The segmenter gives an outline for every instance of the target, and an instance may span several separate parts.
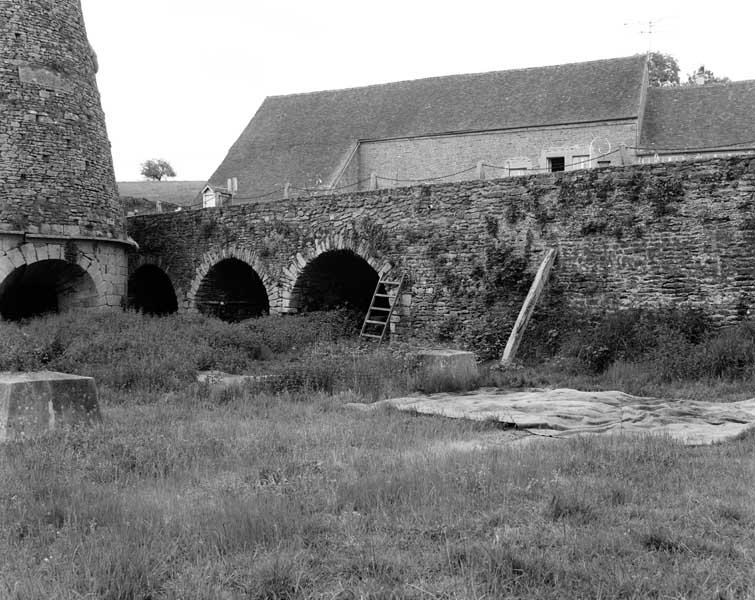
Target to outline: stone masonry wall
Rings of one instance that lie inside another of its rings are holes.
[[[125,303],[127,272],[127,256],[122,245],[94,240],[51,240],[36,236],[6,235],[0,237],[0,299],[5,291],[5,285],[15,271],[20,268],[45,263],[51,275],[58,273],[65,274],[66,268],[77,267],[91,278],[91,295],[69,308],[121,308]]]
[[[9,231],[116,239],[125,238],[123,208],[116,189],[109,143],[95,78],[96,58],[88,43],[79,0],[0,0],[0,232]]]
[[[631,148],[637,144],[637,120],[627,120],[622,122],[531,128],[517,130],[366,142],[361,143],[358,154],[359,172],[354,181],[364,181],[360,189],[369,189],[369,179],[372,172],[387,178],[414,180],[443,176],[474,167],[481,161],[490,165],[501,166],[524,167],[530,170],[547,170],[547,156],[565,156],[568,171],[574,156],[589,156],[591,142],[609,140],[612,150],[618,150],[622,144]],[[508,171],[485,166],[484,177],[491,179],[507,176]],[[474,179],[476,174],[474,170],[443,180],[447,182]],[[616,152],[602,159],[614,165],[622,165],[622,153]],[[402,184],[379,179],[379,187],[394,187]],[[340,184],[352,183],[344,176]],[[588,164],[580,164],[578,168],[587,168]]]
[[[348,248],[367,259],[377,271],[402,270],[408,278],[398,332],[405,336],[429,336],[448,318],[464,324],[480,316],[497,297],[522,296],[521,285],[507,276],[506,265],[525,265],[525,277],[534,274],[545,248],[556,247],[560,252],[549,289],[558,291],[571,306],[588,311],[634,306],[687,305],[703,307],[721,321],[736,320],[749,312],[755,300],[755,158],[739,158],[615,167],[485,181],[472,181],[327,196],[130,218],[130,233],[142,247],[129,258],[131,273],[141,264],[157,264],[170,276],[183,308],[192,309],[193,293],[211,266],[229,255],[248,262],[263,279],[273,313],[289,310],[292,289],[305,264],[329,249]]]

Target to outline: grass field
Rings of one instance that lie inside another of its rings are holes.
[[[1,331],[5,338],[26,341],[0,355],[0,368],[12,360],[54,366],[67,365],[100,373],[104,422],[95,428],[60,431],[38,440],[0,446],[0,599],[97,598],[132,600],[183,599],[396,598],[654,598],[755,599],[755,434],[720,446],[689,448],[664,438],[602,437],[525,441],[493,425],[414,416],[386,410],[362,414],[343,405],[409,390],[411,374],[399,372],[403,357],[359,350],[324,320],[313,326],[311,343],[281,343],[271,351],[262,323],[251,333],[237,331],[231,345],[224,324],[191,321],[182,333],[175,324],[129,315],[110,323],[110,339],[137,336],[141,344],[124,342],[120,354],[100,359],[107,335],[89,335],[84,349],[66,319],[38,322]],[[277,369],[290,389],[234,390],[218,395],[190,381],[197,351],[187,340],[193,336],[208,348],[201,365]],[[151,354],[155,328],[175,342],[167,358]],[[159,378],[160,360],[174,361],[187,376]],[[727,381],[733,395],[745,393],[750,380]],[[290,339],[304,341],[308,330],[300,321]],[[535,378],[538,371],[531,367],[509,377]],[[321,344],[324,330],[332,332],[326,349]],[[392,376],[375,376],[375,365]]]

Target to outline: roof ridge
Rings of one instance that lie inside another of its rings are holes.
[[[298,92],[287,94],[276,94],[265,97],[265,101],[272,99],[289,98],[336,92],[343,92],[357,90],[365,90],[400,84],[463,77],[483,76],[501,73],[508,73],[550,69],[578,65],[587,65],[604,62],[627,61],[631,59],[646,58],[646,54],[635,54],[627,56],[602,59],[596,59],[588,61],[579,61],[549,65],[535,66],[511,69],[496,70],[468,73],[462,73],[405,79],[374,84],[317,90],[306,92]]]
[[[664,92],[675,91],[683,91],[700,90],[727,87],[739,85],[755,85],[755,79],[750,79],[746,80],[741,80],[725,82],[719,82],[696,85],[660,86],[652,86],[649,88],[655,92],[656,90]]]

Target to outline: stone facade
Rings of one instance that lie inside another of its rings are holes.
[[[20,269],[39,268],[48,264],[49,284],[56,290],[61,310],[72,308],[121,308],[126,294],[127,268],[127,256],[122,246],[91,239],[50,239],[45,236],[26,236],[7,235],[0,237],[0,292],[9,285],[14,273]],[[72,276],[65,276],[66,271]]]
[[[755,160],[744,158],[615,167],[485,181],[472,181],[300,199],[131,218],[130,232],[140,245],[140,252],[129,255],[131,273],[144,264],[156,264],[170,277],[183,310],[195,309],[194,294],[213,265],[231,256],[251,266],[264,284],[271,313],[285,313],[297,310],[297,280],[319,256],[346,249],[363,258],[377,274],[403,271],[408,279],[402,299],[398,332],[405,336],[430,336],[443,321],[452,318],[464,325],[487,310],[486,296],[522,295],[495,257],[516,257],[525,267],[524,277],[535,272],[545,248],[555,247],[560,251],[550,285],[573,307],[587,311],[636,306],[686,305],[702,307],[720,321],[736,320],[749,312],[755,297]]]
[[[0,251],[0,294],[10,293],[7,277],[16,269],[46,260],[60,262],[31,269],[39,274],[32,278],[35,286],[45,284],[43,271],[60,279],[71,263],[90,273],[99,297],[92,303],[97,306],[120,305],[125,289],[125,251],[127,239],[123,206],[117,192],[105,122],[95,78],[98,63],[87,39],[79,0],[5,0],[0,3]],[[49,283],[53,287],[62,285],[59,281]]]
[[[549,171],[548,158],[557,156],[564,157],[566,170],[583,169],[598,166],[596,148],[599,144],[614,152],[599,159],[612,166],[635,162],[633,151],[620,151],[622,147],[634,147],[637,142],[637,119],[620,122],[549,127],[535,127],[506,131],[446,135],[362,142],[353,160],[357,163],[356,168],[350,165],[337,185],[349,185],[361,181],[360,190],[368,190],[372,173],[386,178],[377,180],[378,187],[394,187],[404,184],[404,180],[419,180],[444,177],[445,182],[473,179],[477,175],[489,179],[504,177],[510,173],[519,174],[523,168],[530,173]],[[482,173],[477,174],[474,169],[479,162],[483,162]],[[458,172],[456,176],[443,177]]]

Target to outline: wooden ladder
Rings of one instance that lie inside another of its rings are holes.
[[[385,338],[390,326],[392,316],[396,305],[399,301],[401,288],[405,277],[402,273],[398,280],[392,280],[381,277],[377,284],[368,310],[365,317],[360,334],[362,338],[377,339],[379,345]]]

